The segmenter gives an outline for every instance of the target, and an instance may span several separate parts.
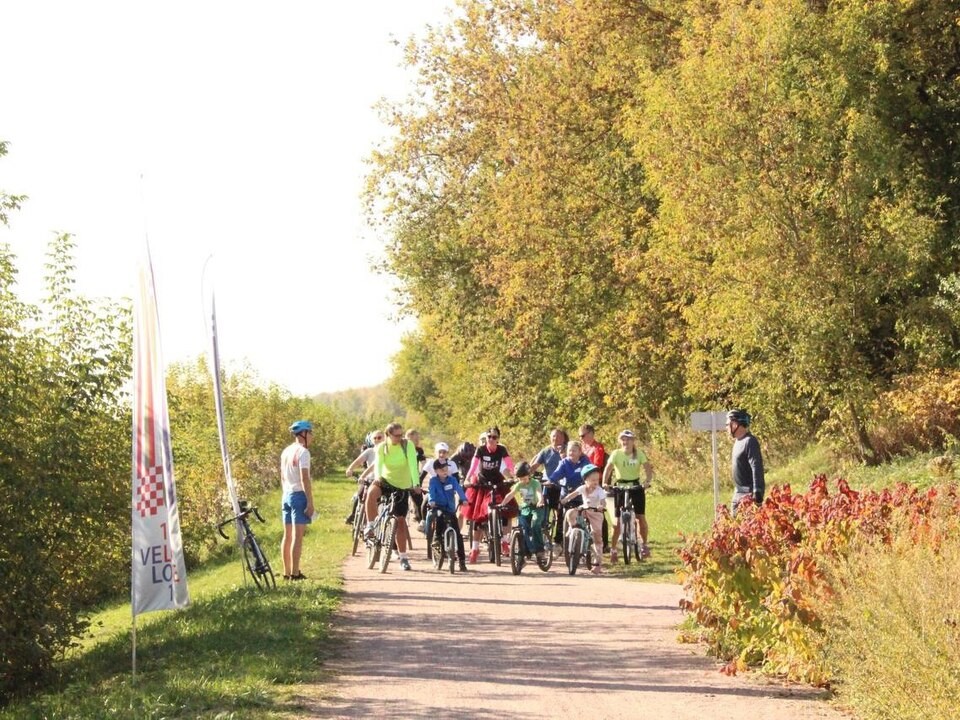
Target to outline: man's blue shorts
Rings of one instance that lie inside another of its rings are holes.
[[[307,501],[306,493],[303,491],[296,491],[294,492],[285,494],[282,501],[282,512],[283,524],[287,525],[292,524],[311,524],[311,518],[306,515]]]

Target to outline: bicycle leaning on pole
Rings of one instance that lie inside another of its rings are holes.
[[[256,586],[262,590],[276,587],[276,581],[267,557],[262,550],[250,525],[248,519],[252,513],[260,523],[265,523],[256,506],[250,506],[248,501],[242,500],[238,502],[241,513],[218,524],[217,531],[223,538],[229,540],[229,536],[224,532],[224,528],[232,523],[237,526],[239,535],[238,539],[243,553],[243,566],[248,571]]]

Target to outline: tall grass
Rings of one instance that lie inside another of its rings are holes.
[[[956,580],[960,563],[960,538],[955,536],[945,542],[938,553],[929,546],[904,541],[891,548],[867,548],[853,555],[837,572],[840,579],[835,603],[826,614],[826,657],[836,676],[839,699],[864,720],[954,720],[960,716],[960,584]]]
[[[279,542],[282,529],[279,518],[279,494],[271,494],[260,503],[266,524],[254,528],[278,575],[278,588],[261,593],[242,575],[238,555],[232,546],[187,577],[193,603],[183,611],[152,613],[138,617],[138,672],[135,682],[131,677],[130,604],[126,597],[92,615],[92,632],[60,667],[60,678],[44,693],[19,700],[0,711],[0,719],[26,718],[67,720],[112,717],[161,718],[285,718],[298,709],[296,694],[298,683],[323,677],[332,614],[341,596],[341,563],[349,548],[349,536],[342,521],[354,483],[342,477],[327,477],[314,484],[319,517],[306,533],[302,569],[310,579],[299,583],[280,582]]]

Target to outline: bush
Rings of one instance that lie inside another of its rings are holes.
[[[881,395],[871,404],[868,427],[869,439],[878,457],[884,459],[911,453],[952,448],[960,436],[960,370],[936,370],[922,374],[901,378],[891,390]]]
[[[129,586],[130,414],[122,390],[130,374],[130,338],[129,311],[116,305],[96,305],[71,293],[71,240],[63,235],[52,244],[46,316],[18,301],[12,293],[14,272],[12,257],[0,250],[0,534],[0,576],[5,590],[0,595],[0,703],[14,692],[34,686],[86,625],[82,611],[96,601]]]
[[[960,587],[956,577],[960,562],[960,539],[955,528],[941,542],[916,544],[911,537],[899,539],[890,546],[864,546],[836,566],[834,588],[836,595],[824,612],[827,663],[837,681],[837,689],[844,704],[851,707],[864,720],[953,720],[960,716]]]
[[[728,662],[728,672],[757,665],[766,672],[821,685],[831,678],[821,652],[823,609],[833,590],[826,570],[831,561],[846,556],[853,542],[887,545],[901,532],[915,542],[937,543],[939,535],[931,531],[932,523],[960,523],[960,503],[955,485],[921,491],[901,483],[892,490],[855,492],[842,480],[838,480],[838,493],[829,494],[826,476],[818,476],[805,494],[794,494],[788,485],[775,486],[762,506],[746,504],[735,519],[724,509],[707,535],[688,538],[680,552],[683,565],[681,572],[689,598],[683,602],[694,617],[713,653]]]

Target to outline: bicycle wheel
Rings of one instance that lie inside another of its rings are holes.
[[[550,570],[554,557],[555,547],[552,541],[549,528],[545,528],[544,531],[544,536],[543,543],[544,551],[542,557],[537,559],[537,564],[541,571],[546,572]]]
[[[374,537],[366,539],[366,553],[367,569],[373,569],[380,557],[380,549],[377,536],[375,535]]]
[[[450,573],[454,575],[457,556],[457,550],[456,533],[459,531],[449,526],[444,533],[444,551],[448,560]]]
[[[397,519],[393,517],[388,518],[384,527],[380,558],[379,562],[380,572],[385,573],[389,564],[395,542],[397,531]]]
[[[425,533],[427,554],[428,559],[433,560],[434,550],[435,545],[434,542],[436,517],[432,510],[427,510],[427,512],[423,514],[424,520],[423,519]]]
[[[258,589],[264,589],[260,575],[256,572],[256,564],[255,555],[250,546],[249,538],[244,542],[243,549],[244,564],[254,583]]]
[[[580,562],[584,540],[582,536],[584,532],[578,528],[574,528],[569,531],[569,535],[565,544],[566,550],[566,562],[569,575],[575,575]]]
[[[269,562],[253,535],[251,535],[250,540],[254,555],[257,560],[255,569],[261,577],[267,590],[276,587],[275,577]]]
[[[430,551],[430,558],[436,570],[442,569],[445,558],[445,550],[442,543],[442,538],[434,532],[433,537],[428,547]]]
[[[499,567],[502,563],[502,529],[499,510],[492,510],[490,516],[492,535],[491,543],[493,547],[493,561]]]
[[[511,542],[510,562],[511,568],[514,575],[519,575],[521,572],[525,563],[525,550],[521,531],[516,531],[512,533]]]
[[[623,553],[623,560],[625,565],[629,565],[631,561],[631,552],[633,545],[633,518],[631,513],[624,511],[621,515],[620,521],[622,534],[621,539],[621,545]]]
[[[365,523],[365,512],[362,506],[359,503],[355,512],[352,532],[353,532],[352,550],[351,555],[354,556],[357,554]]]

